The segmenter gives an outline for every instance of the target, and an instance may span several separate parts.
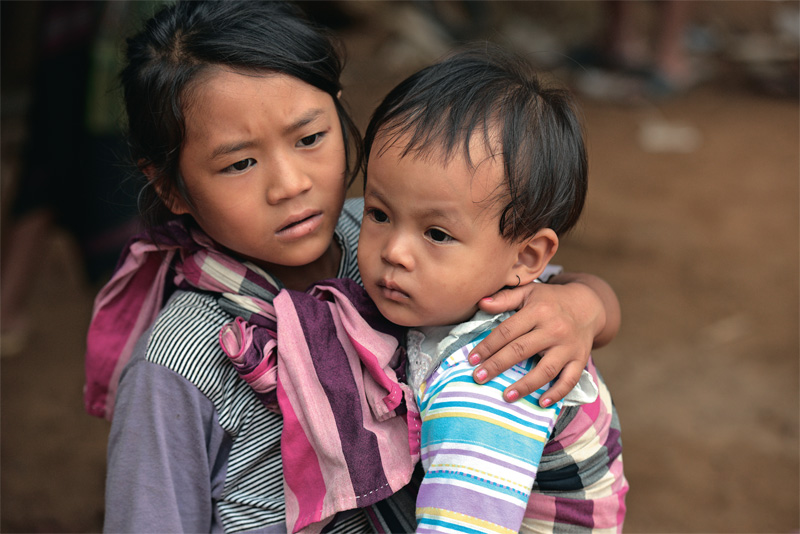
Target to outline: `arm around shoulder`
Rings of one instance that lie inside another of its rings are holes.
[[[596,327],[593,348],[597,349],[606,345],[614,339],[619,331],[621,323],[621,309],[617,295],[608,283],[602,279],[594,275],[586,273],[572,273],[568,272],[555,275],[549,279],[549,283],[565,285],[571,284],[576,290],[580,290],[582,286],[590,291],[581,291],[585,294],[583,310],[590,318],[593,314]],[[576,298],[573,302],[580,303],[582,299]],[[576,306],[576,313],[580,312],[580,306]]]
[[[616,335],[620,326],[620,306],[615,293],[607,283],[596,276],[584,273],[563,273],[550,277],[547,284],[533,284],[501,291],[480,303],[481,310],[492,313],[518,309],[517,313],[502,323],[473,350],[470,360],[473,364],[481,363],[474,372],[475,381],[485,382],[515,364],[536,354],[542,354],[543,358],[527,375],[506,390],[505,397],[509,402],[525,396],[551,381],[558,379],[541,399],[542,406],[547,406],[563,398],[578,382],[590,356],[591,350],[608,344]]]

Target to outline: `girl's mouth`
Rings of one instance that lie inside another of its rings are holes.
[[[285,240],[295,240],[306,236],[312,233],[318,229],[322,222],[322,213],[318,212],[307,212],[296,216],[290,217],[280,229],[276,232],[276,236],[280,239]]]

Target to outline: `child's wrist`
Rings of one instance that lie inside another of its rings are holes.
[[[569,287],[574,296],[570,301],[570,309],[576,322],[591,332],[592,337],[595,342],[602,340],[607,324],[607,312],[604,301],[598,292],[588,283],[577,276],[565,273],[553,277],[549,282]]]

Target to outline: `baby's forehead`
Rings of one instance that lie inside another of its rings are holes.
[[[503,159],[503,149],[501,137],[497,128],[478,128],[461,133],[427,132],[421,133],[412,129],[399,130],[396,126],[384,125],[376,134],[371,155],[390,153],[392,157],[400,159],[408,157],[422,161],[433,166],[465,165],[475,170],[488,163],[498,163],[502,165]]]
[[[460,200],[461,208],[477,209],[482,216],[500,220],[504,203],[508,195],[508,186],[505,176],[505,166],[501,154],[492,151],[481,138],[472,139],[469,147],[463,144],[452,148],[448,154],[447,147],[431,145],[409,147],[408,139],[385,139],[376,138],[375,149],[370,158],[370,163],[375,158],[380,158],[382,168],[402,168],[424,176],[423,186],[415,194],[421,206],[430,201],[435,203],[439,194]],[[383,177],[378,174],[370,175],[371,170],[381,172],[378,168],[368,164],[367,187],[371,180],[379,180]],[[448,191],[459,191],[454,197],[450,197]],[[413,166],[409,168],[402,162],[414,162]]]

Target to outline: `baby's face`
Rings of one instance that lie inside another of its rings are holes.
[[[461,323],[475,313],[479,301],[507,285],[516,285],[517,278],[511,271],[517,260],[517,247],[500,237],[498,217],[501,205],[492,202],[503,183],[502,158],[491,158],[481,141],[473,143],[470,154],[478,169],[471,168],[462,154],[458,154],[445,165],[437,154],[427,157],[416,158],[413,153],[401,158],[402,141],[385,150],[379,136],[368,164],[364,217],[358,248],[358,262],[365,288],[384,316],[393,322],[405,326],[428,326]]]

